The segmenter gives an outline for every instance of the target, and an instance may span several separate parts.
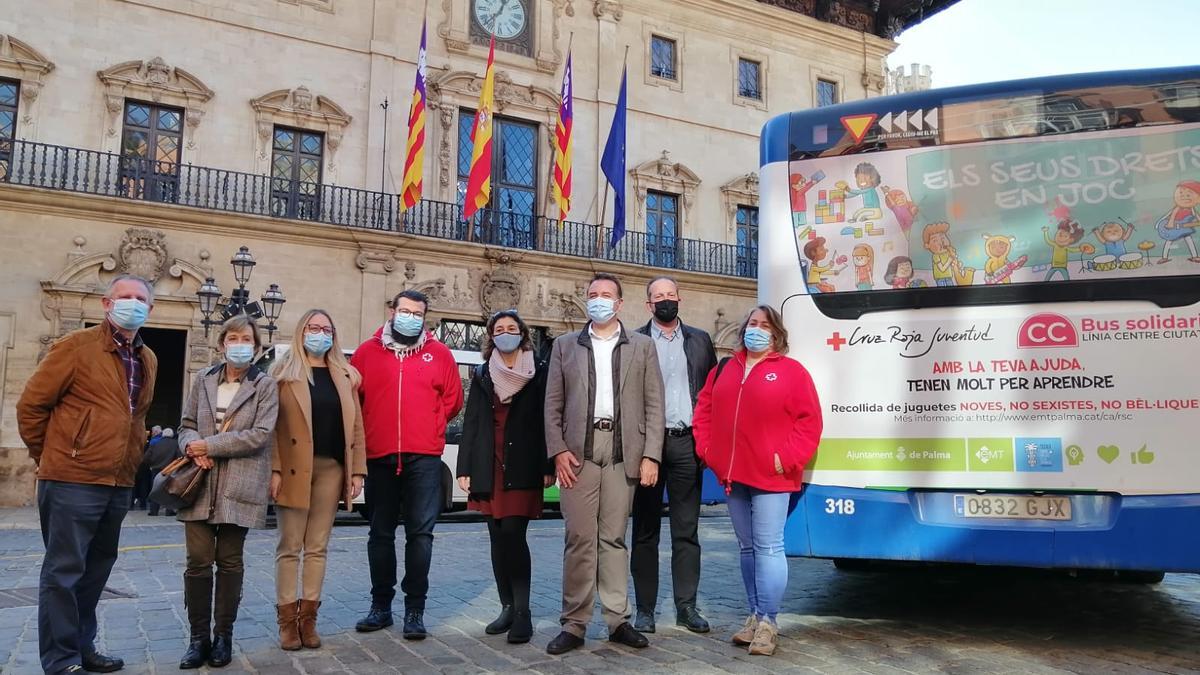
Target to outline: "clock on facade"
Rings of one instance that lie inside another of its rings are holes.
[[[497,42],[497,48],[509,52],[532,56],[532,31],[530,26],[532,15],[532,3],[536,0],[472,0],[471,38],[474,43],[486,45],[493,33]]]

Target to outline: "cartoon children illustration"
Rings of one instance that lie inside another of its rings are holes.
[[[842,268],[834,269],[836,254],[832,256],[833,260],[827,265],[819,264],[830,256],[826,244],[826,238],[818,236],[805,244],[803,252],[810,262],[808,271],[807,284],[810,293],[827,293],[835,291],[834,286],[822,276],[828,273],[836,275],[841,272]]]
[[[911,228],[918,211],[916,204],[912,203],[908,197],[902,190],[892,189],[883,185],[882,189],[885,195],[885,202],[897,219],[903,233],[907,236]]]
[[[1093,233],[1105,250],[1105,254],[1118,258],[1127,253],[1125,243],[1134,232],[1134,227],[1131,223],[1127,228],[1120,223],[1109,221],[1093,229]]]
[[[852,251],[852,258],[855,270],[856,288],[861,291],[869,290],[873,289],[874,258],[874,250],[869,244],[857,244]]]
[[[1163,255],[1159,263],[1169,262],[1170,258],[1169,253],[1174,244],[1182,240],[1186,243],[1190,253],[1189,261],[1200,264],[1200,257],[1193,239],[1197,227],[1200,227],[1200,180],[1186,180],[1179,183],[1175,189],[1173,207],[1157,222],[1157,230],[1164,243]]]
[[[1069,219],[1064,219],[1059,222],[1053,240],[1050,236],[1048,227],[1042,227],[1045,243],[1052,248],[1051,261],[1051,266],[1044,281],[1049,281],[1057,274],[1061,274],[1064,280],[1070,280],[1067,266],[1069,254],[1082,252],[1083,247],[1074,246],[1084,237],[1084,231],[1076,221]]]
[[[974,269],[963,267],[948,235],[950,224],[944,221],[927,224],[922,232],[922,238],[925,249],[932,253],[933,275],[936,286],[970,285],[973,281]]]
[[[806,193],[826,176],[819,171],[806,181],[805,175],[798,173],[792,173],[790,177],[790,189],[794,228],[798,230],[806,225],[806,212],[807,208]]]
[[[895,289],[901,289],[910,287],[914,274],[912,260],[906,256],[895,256],[888,264],[884,277],[884,281]]]
[[[1008,257],[1015,239],[1014,237],[1002,235],[997,236],[982,234],[985,241],[984,250],[988,257],[984,267],[985,275],[986,284],[1010,283],[1012,271]]]
[[[858,189],[847,189],[846,196],[862,196],[862,207],[849,218],[850,222],[859,221],[880,220],[883,215],[877,190],[881,183],[881,177],[876,168],[870,163],[864,162],[855,166],[855,179]]]

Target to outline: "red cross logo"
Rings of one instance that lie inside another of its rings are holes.
[[[841,337],[840,332],[835,331],[830,338],[826,340],[826,343],[832,347],[834,352],[840,351],[841,346],[848,342],[845,338]]]

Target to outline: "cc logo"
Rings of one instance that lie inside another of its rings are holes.
[[[1052,348],[1077,347],[1079,343],[1077,331],[1071,321],[1062,315],[1051,313],[1042,313],[1027,318],[1020,327],[1018,338],[1018,348]]]

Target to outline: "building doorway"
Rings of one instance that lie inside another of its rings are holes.
[[[157,356],[158,366],[154,396],[147,417],[147,426],[178,427],[180,420],[187,376],[187,331],[174,329],[142,327],[139,332],[144,342]]]

